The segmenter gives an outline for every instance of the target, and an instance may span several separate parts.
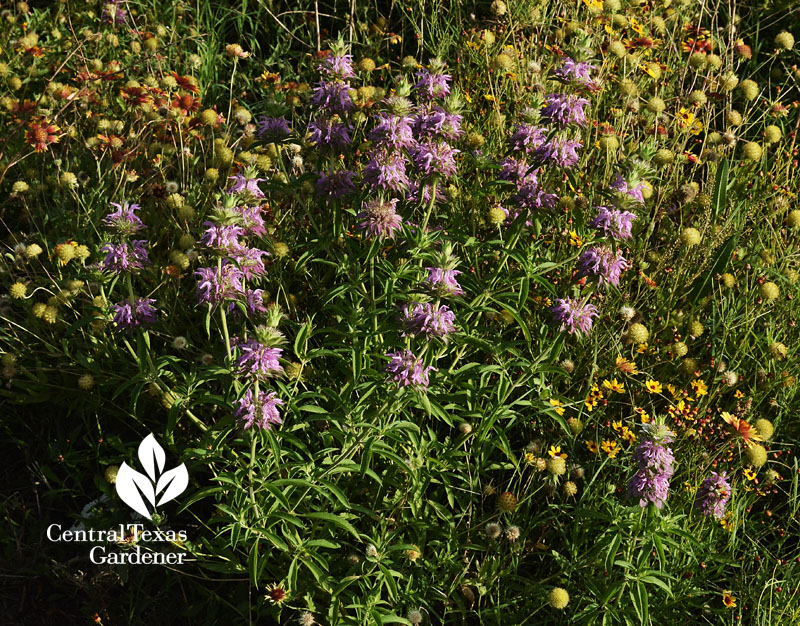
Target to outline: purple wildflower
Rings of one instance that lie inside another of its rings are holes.
[[[574,82],[582,85],[590,89],[596,89],[596,84],[591,80],[590,72],[597,69],[595,66],[585,62],[575,62],[571,57],[566,57],[561,68],[557,69],[554,74],[563,80]]]
[[[610,185],[609,187],[612,191],[616,191],[629,196],[636,200],[637,202],[644,203],[643,191],[645,186],[644,183],[640,183],[633,187],[629,187],[628,183],[622,175],[617,175]]]
[[[197,296],[200,303],[217,304],[227,300],[236,299],[242,295],[244,290],[243,280],[245,275],[237,266],[225,260],[220,267],[210,267],[200,268],[195,273],[199,278],[197,286]]]
[[[239,214],[243,228],[247,231],[247,234],[258,236],[262,236],[266,235],[266,227],[262,215],[261,207],[257,206],[247,206],[243,207],[234,207],[233,211]]]
[[[264,293],[262,289],[249,289],[244,292],[243,297],[243,301],[247,314],[251,316],[260,313],[266,313],[267,309],[264,305]],[[237,311],[235,303],[231,302],[228,307],[228,312]]]
[[[538,169],[532,169],[530,165],[523,159],[517,159],[509,157],[501,161],[501,169],[498,175],[499,179],[517,183],[518,186],[528,183],[537,183],[537,177]]]
[[[319,71],[335,78],[342,79],[351,78],[355,76],[352,63],[353,59],[352,55],[348,54],[337,55],[335,54],[329,54],[321,63],[319,67]]]
[[[588,334],[591,330],[593,323],[593,318],[598,316],[598,310],[594,305],[576,298],[567,297],[562,299],[557,299],[555,304],[551,309],[555,320],[561,323],[562,330],[566,330],[571,334],[579,333]]]
[[[355,106],[348,92],[350,88],[349,83],[320,81],[314,88],[310,101],[312,106],[331,113],[344,114],[352,110]]]
[[[231,195],[237,193],[248,192],[256,199],[263,199],[266,195],[258,188],[258,183],[267,180],[262,178],[248,178],[240,172],[228,178],[234,180],[233,184],[226,192]]]
[[[120,6],[123,2],[123,0],[107,0],[103,6],[103,9],[101,15],[101,19],[104,23],[115,24],[124,24],[126,20],[127,11]]]
[[[281,139],[287,137],[291,132],[288,121],[284,118],[270,117],[262,116],[259,121],[257,133],[258,137],[264,139]]]
[[[317,197],[324,198],[331,200],[338,199],[351,194],[355,193],[356,189],[353,180],[354,172],[347,170],[335,170],[327,172],[321,172],[316,182],[316,191]]]
[[[231,346],[239,349],[242,355],[237,358],[235,365],[236,370],[239,375],[246,375],[254,379],[261,380],[281,374],[283,369],[279,362],[283,349],[266,346],[253,339],[244,340],[239,338],[234,338],[231,342]]]
[[[406,170],[406,160],[402,153],[398,152],[387,153],[381,150],[374,151],[371,158],[364,170],[363,177],[364,182],[369,184],[373,190],[390,190],[399,192],[408,189],[409,180]]]
[[[103,269],[118,272],[141,269],[146,265],[150,265],[150,261],[146,247],[148,241],[144,240],[134,240],[131,247],[126,243],[121,243],[117,244],[109,243],[105,244],[100,250],[106,253],[106,256],[102,263]]]
[[[590,223],[591,226],[603,232],[605,236],[623,240],[631,238],[632,222],[637,219],[636,215],[628,211],[620,210],[603,206],[597,206],[598,214]]]
[[[274,425],[279,425],[283,422],[277,407],[284,405],[284,402],[278,398],[276,392],[264,393],[259,393],[258,398],[256,400],[252,390],[248,389],[239,401],[239,405],[233,416],[244,422],[244,428],[248,429],[254,426],[263,429],[268,430]]]
[[[571,124],[576,124],[583,127],[586,123],[583,107],[589,104],[588,100],[572,94],[551,94],[546,97],[547,103],[542,112],[544,117],[556,122],[561,126],[565,126]]]
[[[247,279],[252,279],[253,277],[263,275],[266,271],[262,257],[270,254],[262,249],[243,247],[231,251],[232,257],[236,262],[243,275]]]
[[[428,267],[426,269],[429,273],[428,277],[424,281],[431,287],[434,292],[441,296],[459,296],[465,293],[457,281],[456,276],[462,273],[459,270]]]
[[[387,113],[379,113],[376,117],[377,123],[373,129],[369,134],[369,139],[377,146],[386,148],[392,150],[397,150],[409,148],[415,144],[415,140],[412,127],[413,117],[407,116],[391,115]]]
[[[417,77],[418,81],[415,87],[421,101],[430,101],[436,98],[446,98],[450,93],[449,83],[451,79],[450,75],[444,74],[439,71],[432,72],[425,68],[423,68],[417,72]]]
[[[446,306],[435,307],[430,303],[413,303],[409,306],[404,304],[402,322],[406,330],[406,334],[415,335],[424,335],[428,337],[438,337],[443,338],[455,330],[454,324],[455,314]]]
[[[552,209],[555,205],[559,197],[555,194],[549,193],[535,185],[529,185],[522,188],[513,198],[518,204],[524,208],[532,208],[539,209],[543,208]]]
[[[419,385],[427,388],[429,384],[429,378],[428,371],[438,371],[432,366],[425,367],[421,359],[418,359],[409,349],[395,352],[385,354],[391,358],[385,369],[386,372],[392,375],[392,380],[400,387],[412,385]]]
[[[342,122],[322,119],[318,119],[309,123],[308,128],[310,142],[319,146],[339,150],[352,143],[349,134],[350,127]]]
[[[207,228],[205,232],[201,238],[200,242],[207,247],[230,254],[237,252],[243,247],[238,238],[246,233],[242,227],[235,225],[225,225],[217,224],[207,221],[202,224]]]
[[[396,211],[397,198],[386,201],[376,199],[365,203],[362,211],[356,217],[363,220],[359,225],[359,228],[365,230],[370,237],[383,238],[393,238],[396,231],[400,229],[402,218]]]
[[[598,280],[598,285],[602,286],[605,284],[618,285],[623,271],[630,266],[619,250],[615,252],[604,246],[593,246],[584,251],[578,259],[578,276],[583,277],[597,276]]]
[[[432,106],[421,109],[414,118],[414,129],[418,137],[425,138],[452,140],[458,139],[464,132],[461,128],[462,116],[454,113],[450,113],[437,106]]]
[[[627,496],[632,499],[638,499],[640,507],[646,507],[651,501],[658,509],[662,508],[668,497],[669,481],[674,472],[674,457],[669,445],[674,440],[674,434],[666,426],[650,422],[642,426],[642,438],[633,455],[633,459],[638,463],[638,470],[628,483]]]
[[[411,156],[414,163],[420,174],[427,178],[437,175],[447,178],[454,176],[457,171],[455,156],[460,151],[443,142],[430,142],[421,143],[411,149]]]
[[[117,208],[117,210],[109,214],[102,220],[104,225],[116,231],[121,235],[131,235],[145,228],[145,225],[135,212],[142,208],[137,204],[128,204],[127,202],[122,204],[112,202],[111,205]]]
[[[157,310],[152,306],[157,300],[150,298],[136,298],[132,304],[128,298],[111,307],[114,316],[113,320],[116,325],[118,330],[134,330],[140,328],[145,328],[155,323],[157,318]]]
[[[512,150],[517,151],[523,151],[526,153],[531,153],[544,145],[547,139],[545,129],[529,124],[519,124],[509,140],[509,144]]]
[[[580,159],[576,151],[582,147],[582,142],[556,137],[553,138],[539,147],[535,152],[536,156],[549,164],[558,166],[564,168],[570,168],[577,164]]]
[[[713,515],[718,519],[724,517],[727,504],[731,496],[731,487],[727,479],[727,473],[718,474],[717,472],[711,472],[711,475],[704,480],[696,495],[695,506],[698,509],[707,517]]]

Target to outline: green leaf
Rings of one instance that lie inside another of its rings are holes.
[[[720,163],[717,169],[715,184],[712,197],[712,217],[711,222],[715,224],[717,218],[725,208],[727,195],[727,190],[729,174],[729,160],[726,156]]]
[[[329,522],[345,530],[351,534],[357,539],[360,539],[360,535],[353,525],[348,521],[339,516],[330,513],[322,512],[303,513],[302,517],[321,520],[324,521]]]

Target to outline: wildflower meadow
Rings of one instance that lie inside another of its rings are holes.
[[[800,5],[793,0],[417,0],[402,2],[247,0],[0,0],[0,459],[0,625],[558,625],[712,625],[795,626],[800,624],[800,330],[800,145]]]

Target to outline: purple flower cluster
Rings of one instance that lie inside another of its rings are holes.
[[[528,154],[532,153],[545,144],[547,140],[547,132],[545,128],[540,127],[529,124],[519,124],[509,140],[509,147],[516,152],[524,152]]]
[[[576,151],[583,147],[582,142],[575,140],[570,140],[556,136],[545,143],[535,150],[535,156],[543,161],[547,164],[563,168],[570,168],[576,165],[579,161],[579,157]]]
[[[249,314],[264,313],[266,309],[263,304],[263,289],[249,289],[245,287],[246,276],[244,271],[228,259],[222,261],[221,266],[199,268],[194,274],[199,277],[196,289],[198,301],[203,304],[214,305],[230,302],[228,310],[234,310],[236,301],[242,302]]]
[[[667,500],[669,489],[669,482],[674,472],[674,457],[669,445],[674,440],[674,434],[666,426],[650,422],[642,426],[642,438],[633,455],[633,459],[638,463],[638,470],[628,483],[627,495],[630,499],[638,499],[640,507],[645,507],[652,502],[657,508],[661,509]]]
[[[140,328],[145,329],[156,322],[157,318],[157,311],[153,305],[156,303],[155,299],[147,298],[136,298],[132,303],[130,299],[126,299],[111,307],[114,316],[113,320],[116,325],[117,330],[124,331],[122,330],[132,331]]]
[[[429,371],[438,371],[432,366],[424,366],[422,360],[418,358],[408,349],[400,351],[387,353],[386,356],[390,357],[390,361],[386,366],[385,371],[390,374],[393,381],[400,387],[415,385],[427,388],[429,384]]]
[[[428,277],[424,281],[431,290],[437,295],[441,297],[450,296],[459,296],[465,293],[455,277],[463,272],[453,269],[445,269],[437,267],[427,267],[426,269],[429,273]]]
[[[622,240],[626,240],[631,237],[632,223],[637,219],[636,215],[628,211],[602,206],[597,206],[598,214],[590,223],[590,225],[600,231],[607,237]]]
[[[442,72],[437,69],[432,70],[425,68],[421,68],[417,73],[418,82],[416,83],[415,88],[422,102],[429,102],[438,99],[446,98],[450,93],[450,86],[451,76]]]
[[[349,170],[343,169],[341,170],[330,170],[327,172],[320,172],[319,176],[316,182],[316,194],[318,198],[323,198],[329,200],[334,200],[346,197],[355,193],[356,189],[353,179],[355,173]]]
[[[282,420],[277,407],[284,405],[283,400],[277,398],[275,392],[261,393],[256,396],[252,389],[248,389],[239,401],[239,405],[234,414],[243,424],[245,429],[249,429],[255,426],[262,429],[268,430],[274,425],[280,425]]]
[[[257,131],[257,136],[261,139],[272,140],[283,139],[291,134],[290,126],[287,120],[283,118],[262,116],[259,120]]]
[[[614,251],[604,246],[592,246],[584,251],[580,256],[578,262],[578,277],[597,277],[599,287],[608,284],[618,286],[623,271],[630,266],[619,250]]]
[[[362,212],[359,213],[357,217],[363,221],[359,224],[359,228],[366,231],[367,235],[373,238],[393,238],[396,231],[399,230],[402,223],[402,218],[396,211],[397,198],[384,201],[377,199],[367,201],[364,205]]]
[[[403,305],[402,323],[408,335],[422,335],[429,338],[434,337],[444,338],[454,331],[455,314],[446,306],[435,306],[430,303],[413,303],[409,305]]]
[[[239,238],[245,234],[245,229],[240,226],[232,224],[224,225],[207,221],[202,224],[206,229],[200,240],[203,245],[221,252],[230,254],[238,252],[243,248]]]
[[[262,380],[279,375],[284,371],[279,362],[282,352],[281,348],[266,346],[253,339],[246,339],[234,338],[231,343],[231,347],[237,347],[241,354],[236,360],[235,366],[237,374],[247,376],[255,380]]]
[[[597,69],[595,66],[585,62],[577,62],[570,57],[566,57],[562,66],[555,71],[555,75],[563,81],[574,83],[592,90],[598,88],[591,77],[590,72]]]
[[[426,141],[416,145],[410,150],[413,163],[421,175],[427,179],[437,175],[446,179],[455,175],[457,170],[455,155],[460,152],[444,142]]]
[[[717,472],[711,472],[711,475],[704,480],[696,495],[695,507],[699,510],[707,517],[712,515],[718,519],[724,517],[727,504],[731,496],[731,486],[727,479],[727,473],[718,474]]]
[[[555,305],[550,309],[553,315],[555,320],[561,323],[562,330],[566,330],[571,334],[579,333],[588,334],[593,326],[593,318],[598,316],[597,308],[593,305],[575,298],[568,297],[561,299],[557,299]]]
[[[639,183],[631,187],[624,177],[618,174],[612,182],[609,187],[611,190],[630,197],[634,199],[637,202],[644,203],[644,198],[643,191],[645,187],[644,183]]]
[[[524,158],[518,158],[509,157],[502,162],[499,178],[514,183],[517,192],[511,197],[511,202],[525,211],[526,217],[530,210],[554,207],[557,199],[556,195],[549,193],[539,185],[538,176],[541,170],[530,166]],[[520,214],[520,210],[510,211],[510,219],[515,219]]]
[[[588,100],[574,94],[557,93],[546,96],[546,104],[542,112],[543,117],[563,127],[573,124],[583,127],[586,123],[585,113],[583,107],[589,104]]]
[[[240,172],[230,177],[234,182],[232,186],[227,190],[228,194],[250,193],[256,199],[263,199],[265,195],[258,186],[258,183],[266,180],[262,178],[251,178],[246,176]]]
[[[110,243],[105,244],[100,250],[106,253],[106,256],[102,263],[102,269],[119,273],[123,271],[129,271],[141,269],[146,265],[150,265],[150,261],[147,250],[147,240],[133,240],[131,246],[124,242],[118,244]]]
[[[129,236],[135,234],[146,227],[136,213],[141,207],[137,204],[129,204],[126,202],[122,204],[112,202],[111,205],[116,207],[116,211],[109,213],[102,221],[105,226],[115,231],[122,236]]]
[[[333,150],[340,150],[351,144],[351,139],[349,133],[351,129],[350,126],[340,121],[337,115],[332,118],[320,118],[309,123],[308,128],[309,138],[309,142],[319,147],[329,148]]]
[[[101,19],[104,23],[115,24],[124,24],[127,16],[127,11],[121,7],[125,0],[108,0],[104,3],[101,15]]]

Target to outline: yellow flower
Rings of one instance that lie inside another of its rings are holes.
[[[634,410],[640,417],[642,423],[648,423],[651,421],[651,417],[649,415],[646,410],[640,407],[635,407]]]
[[[620,450],[617,441],[613,440],[604,440],[601,445],[601,449],[611,458],[615,458],[619,454]]]
[[[738,399],[742,398],[746,395],[740,390],[737,390],[734,395],[735,398]]]
[[[646,389],[650,393],[661,393],[663,389],[662,384],[658,381],[651,379],[645,382]]]
[[[728,608],[735,608],[737,599],[732,595],[730,591],[724,589],[723,594],[723,604]]]
[[[569,245],[575,247],[580,248],[584,244],[584,240],[578,235],[576,231],[572,230],[569,233],[570,238]]]
[[[615,431],[619,432],[623,429],[622,422],[620,421],[612,421],[612,427]]]
[[[653,65],[649,64],[640,64],[639,66],[641,70],[642,70],[649,75],[654,78],[659,78],[660,73]]]
[[[630,28],[639,35],[642,36],[644,32],[642,27],[635,17],[630,17],[629,22]]]
[[[556,446],[552,445],[548,451],[549,457],[554,458],[559,457],[564,459],[568,458],[566,454],[561,452],[560,446]]]
[[[699,397],[708,394],[707,387],[703,380],[699,379],[694,379],[690,384],[690,385],[694,391],[696,396]]]
[[[598,10],[598,11],[602,11],[604,7],[603,0],[583,0],[583,2],[587,7]]]
[[[695,114],[687,108],[681,107],[677,116],[679,121],[683,127],[687,127],[691,126],[695,119]]]
[[[620,393],[624,393],[624,383],[618,382],[616,378],[615,378],[610,381],[606,379],[603,382],[603,386],[613,392]]]
[[[673,397],[674,398],[675,398],[681,395],[683,393],[681,391],[677,390],[675,386],[671,384],[667,384],[667,389]]]
[[[615,365],[616,369],[624,373],[635,375],[639,373],[638,369],[635,362],[629,360],[619,355],[616,359]]]
[[[565,410],[562,406],[561,400],[550,398],[549,402],[554,408],[554,409],[558,415],[563,416],[565,412]]]
[[[749,468],[745,468],[743,471],[744,476],[746,477],[748,481],[753,481],[756,477],[756,472],[752,470],[754,469]]]
[[[526,462],[531,465],[535,465],[536,463],[536,457],[534,453],[532,452],[527,452],[524,456]]]
[[[593,440],[586,440],[585,442],[589,451],[593,453],[597,453],[599,451],[598,444]]]
[[[635,434],[631,431],[629,427],[626,426],[622,428],[621,437],[629,443],[633,443],[637,440]]]
[[[496,98],[491,94],[484,94],[484,99],[490,102],[495,102],[496,100]]]

